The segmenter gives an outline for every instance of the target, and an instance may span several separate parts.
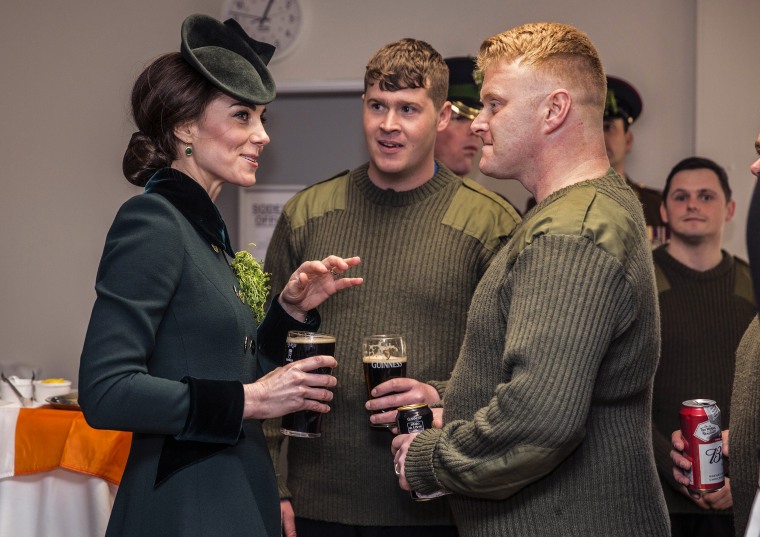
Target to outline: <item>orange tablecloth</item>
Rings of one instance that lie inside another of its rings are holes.
[[[49,407],[19,409],[15,432],[15,468],[14,475],[24,475],[61,468],[99,477],[117,486],[120,482],[130,449],[131,433],[92,429],[86,422],[81,411],[53,409]]]

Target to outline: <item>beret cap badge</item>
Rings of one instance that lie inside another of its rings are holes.
[[[445,61],[449,69],[449,78],[448,99],[452,104],[452,110],[458,114],[468,118],[474,120],[482,108],[480,101],[480,91],[483,80],[482,74],[477,68],[475,58],[467,56],[446,58]]]
[[[631,84],[624,80],[613,76],[607,76],[607,91],[605,103],[604,116],[605,119],[619,118],[623,119],[626,124],[630,125],[634,123],[641,113],[643,108],[643,104],[640,96],[637,91]]]

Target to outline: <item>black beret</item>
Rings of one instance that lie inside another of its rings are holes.
[[[624,80],[613,76],[607,76],[607,93],[604,114],[604,119],[621,118],[629,125],[634,123],[641,113],[643,104],[639,94],[633,86]]]
[[[453,57],[444,59],[449,69],[449,77],[448,100],[452,102],[452,109],[459,114],[474,119],[482,108],[480,100],[480,92],[482,81],[477,70],[475,59],[471,57]]]
[[[269,71],[266,66],[274,53],[275,47],[269,44],[256,41],[248,36],[236,20],[229,19],[222,23],[212,17],[196,14],[186,18],[182,24],[181,37],[181,53],[184,59],[203,75],[206,79],[223,92],[250,105],[266,104],[274,100],[276,92],[275,84]]]

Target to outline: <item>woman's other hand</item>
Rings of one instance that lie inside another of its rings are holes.
[[[340,277],[344,272],[360,263],[360,257],[353,257],[345,259],[335,256],[329,256],[321,261],[312,261],[304,262],[291,276],[285,287],[279,295],[279,301],[285,311],[294,318],[300,321],[304,321],[308,311],[319,306],[328,298],[339,291],[363,284],[363,278]]]

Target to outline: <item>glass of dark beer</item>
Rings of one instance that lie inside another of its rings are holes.
[[[406,343],[402,335],[373,335],[364,338],[362,346],[364,376],[368,394],[370,398],[372,389],[384,382],[396,377],[406,377],[407,361]],[[381,428],[390,428],[395,426],[391,423],[383,424],[371,424],[372,427]],[[371,412],[375,414],[382,413],[395,410],[391,408]]]
[[[336,340],[334,335],[313,332],[297,331],[289,331],[286,339],[287,349],[286,363],[292,362],[313,356],[320,355],[334,356]],[[321,423],[323,414],[318,412],[303,410],[283,416],[280,430],[283,435],[305,438],[317,438],[321,436]],[[319,368],[310,372],[318,374],[331,374],[331,368]]]

